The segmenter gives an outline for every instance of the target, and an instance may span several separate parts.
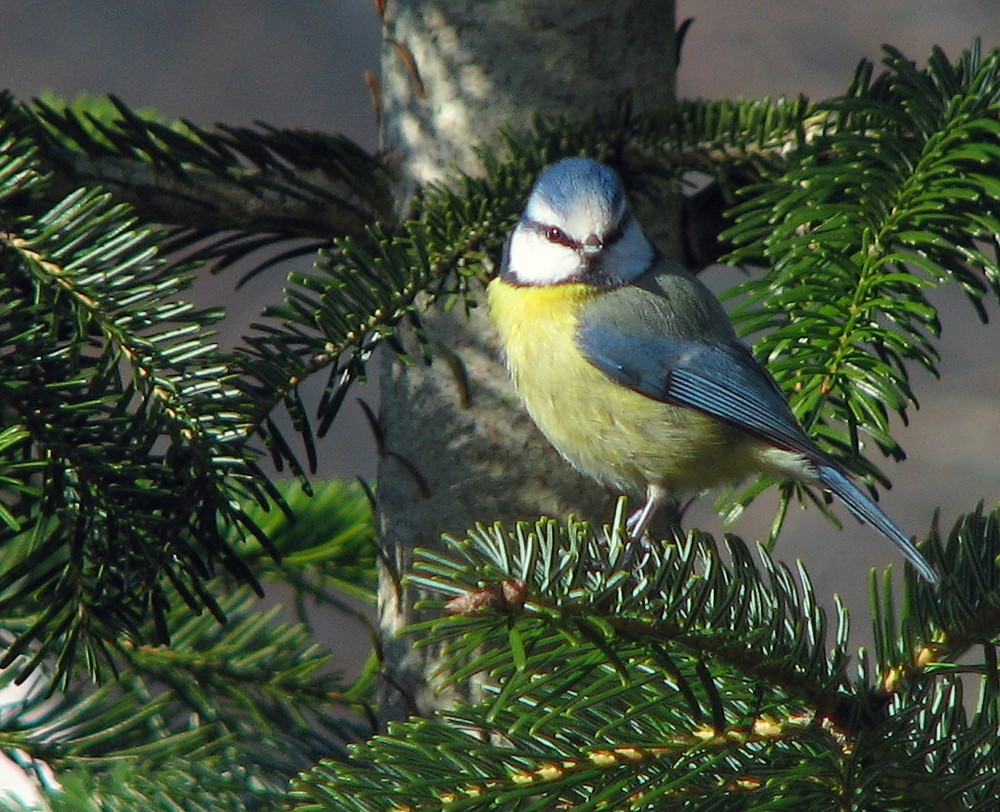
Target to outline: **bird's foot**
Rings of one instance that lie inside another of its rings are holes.
[[[652,539],[648,532],[644,532],[640,537],[634,537],[630,535],[626,543],[622,564],[623,568],[635,571],[639,571],[645,568],[652,556]]]

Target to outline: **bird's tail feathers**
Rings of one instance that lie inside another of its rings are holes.
[[[821,463],[818,467],[819,480],[841,500],[854,516],[878,530],[898,547],[922,577],[932,584],[938,583],[939,577],[914,545],[908,536],[846,475],[831,465]]]

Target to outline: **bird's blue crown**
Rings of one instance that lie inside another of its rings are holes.
[[[598,203],[609,212],[619,212],[624,206],[624,190],[616,173],[607,166],[585,157],[571,157],[559,161],[545,170],[536,181],[526,212],[531,216],[532,201],[543,202],[553,211],[566,216],[583,202]]]

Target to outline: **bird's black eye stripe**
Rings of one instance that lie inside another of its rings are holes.
[[[549,242],[577,250],[581,249],[581,243],[571,237],[559,227],[530,220],[530,226],[542,235]],[[602,242],[606,246],[611,245],[622,237],[629,222],[629,215],[627,211],[612,231],[606,234]]]
[[[577,242],[570,237],[560,228],[553,226],[543,226],[543,231],[544,235],[549,242],[555,243],[573,248],[577,248]]]
[[[581,243],[571,237],[564,231],[557,226],[549,225],[535,221],[530,221],[530,226],[544,236],[547,241],[577,250],[581,249]],[[603,242],[605,246],[612,244],[622,237],[630,219],[627,212],[619,221],[616,227],[604,237]]]
[[[537,221],[525,220],[524,224],[541,235],[549,242],[569,247],[575,250],[579,248],[579,243],[568,235],[565,231],[556,226],[545,224]]]

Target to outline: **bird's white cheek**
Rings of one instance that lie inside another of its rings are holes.
[[[524,284],[554,284],[567,280],[580,272],[582,264],[579,255],[573,250],[565,246],[550,242],[541,235],[533,231],[519,230],[512,239],[509,248],[509,267],[518,281]]]

